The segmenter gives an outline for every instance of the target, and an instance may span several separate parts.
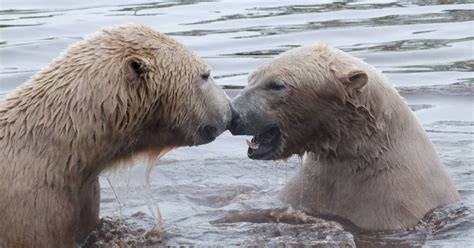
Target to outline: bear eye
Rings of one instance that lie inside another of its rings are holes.
[[[269,84],[268,82],[267,89],[271,90],[278,91],[285,89],[286,87],[284,83],[280,81],[271,81]]]
[[[208,80],[210,76],[210,72],[208,72],[201,74],[201,76],[202,80],[207,81]]]

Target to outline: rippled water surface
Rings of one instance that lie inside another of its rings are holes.
[[[70,44],[103,27],[128,22],[142,23],[175,38],[198,53],[213,67],[213,74],[219,84],[229,89],[245,86],[248,72],[258,65],[291,48],[316,42],[324,42],[362,58],[384,72],[416,112],[462,196],[463,203],[447,209],[437,210],[415,229],[389,233],[365,233],[340,224],[311,217],[297,211],[287,210],[274,196],[300,166],[300,158],[293,158],[286,162],[260,162],[246,159],[245,137],[233,137],[226,132],[211,144],[192,148],[181,148],[170,152],[161,159],[152,171],[150,188],[153,196],[159,203],[167,231],[163,245],[221,245],[225,246],[290,244],[358,246],[364,247],[435,246],[471,247],[474,242],[474,218],[472,212],[474,204],[474,159],[473,76],[474,4],[467,1],[336,1],[181,1],[151,2],[141,1],[1,0],[0,5],[0,98],[11,91],[47,64]],[[101,216],[117,217],[121,215],[131,229],[149,229],[153,223],[152,212],[143,188],[145,167],[138,159],[137,165],[118,174],[101,177],[102,191]],[[215,221],[225,217],[227,221]],[[283,223],[274,223],[277,218]],[[109,184],[114,185],[115,194]]]

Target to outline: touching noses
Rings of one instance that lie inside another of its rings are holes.
[[[237,125],[237,123],[240,117],[238,113],[232,104],[232,102],[230,103],[231,117],[231,121],[230,121],[228,126],[227,129],[231,131],[232,134],[232,130],[234,130]]]

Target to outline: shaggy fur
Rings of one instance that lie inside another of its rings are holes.
[[[122,160],[138,154],[145,154],[153,158],[163,151],[174,147],[207,143],[224,130],[231,116],[227,97],[210,78],[204,81],[202,74],[209,74],[210,67],[187,48],[166,36],[142,26],[131,24],[105,29],[72,46],[62,55],[0,102],[0,247],[72,247],[75,241],[81,242],[92,229],[97,221],[99,208],[99,191],[98,174]],[[211,126],[214,137],[203,137],[202,131],[205,126]]]
[[[361,228],[373,230],[390,230],[414,226],[431,209],[457,202],[460,198],[426,134],[413,112],[381,73],[368,64],[337,49],[319,44],[293,49],[258,67],[249,77],[249,85],[233,102],[243,124],[250,115],[261,122],[241,125],[258,126],[262,123],[276,124],[281,128],[282,138],[270,159],[284,159],[294,154],[307,155],[304,165],[282,190],[280,196],[283,201],[316,212],[345,218]],[[274,82],[284,83],[284,88],[267,87]]]

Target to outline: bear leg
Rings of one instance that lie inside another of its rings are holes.
[[[100,190],[99,179],[96,175],[92,180],[88,180],[83,186],[79,193],[80,217],[78,225],[77,242],[80,243],[84,242],[87,237],[90,233],[95,227],[98,222],[99,218],[100,202]]]

